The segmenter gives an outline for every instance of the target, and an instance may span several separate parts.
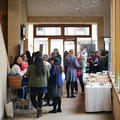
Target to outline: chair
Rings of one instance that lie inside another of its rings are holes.
[[[22,76],[14,75],[8,75],[8,83],[10,90],[9,89],[10,94],[9,92],[9,99],[10,97],[11,89],[14,89],[15,91],[19,89],[23,89],[28,87],[26,85],[22,86]],[[24,100],[23,99],[21,99],[22,101],[22,106],[24,110],[24,102],[23,104]],[[23,96],[22,98],[24,97],[24,93],[22,93],[22,97]],[[17,98],[16,96],[15,100],[18,101],[16,100]],[[13,93],[14,95],[14,92]]]
[[[22,88],[22,77],[20,76],[8,76],[9,88],[18,88],[16,89]]]

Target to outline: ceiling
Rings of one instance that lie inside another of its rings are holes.
[[[110,0],[27,0],[28,16],[103,16],[110,13]]]

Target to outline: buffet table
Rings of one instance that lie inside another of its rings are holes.
[[[87,83],[85,89],[85,106],[86,112],[99,112],[108,111],[112,111],[112,105],[111,94],[112,86],[110,82],[108,80],[106,76],[103,77],[103,76],[96,77],[96,75],[94,76],[93,74],[92,80],[90,77],[90,79]],[[104,78],[104,80],[101,80],[101,78]],[[105,79],[106,77],[106,81]]]

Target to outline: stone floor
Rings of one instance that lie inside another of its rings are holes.
[[[36,111],[34,109],[30,110],[26,110],[17,112],[15,119],[16,120],[34,120],[32,119],[37,120],[37,119],[44,120],[113,120],[112,112],[104,113],[86,113],[85,110],[85,104],[84,99],[85,101],[84,95],[80,95],[80,92],[75,99],[67,98],[66,99],[65,86],[64,87],[64,94],[62,100],[62,108],[63,112],[61,113],[54,114],[50,114],[47,112],[53,108],[51,107],[43,107],[43,116],[40,118],[36,118]]]

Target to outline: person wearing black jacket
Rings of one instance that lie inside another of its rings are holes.
[[[26,51],[26,55],[28,60],[26,61],[28,61],[28,65],[29,65],[33,64],[32,58],[29,51]]]
[[[94,57],[94,53],[95,52],[91,51],[91,55],[89,59],[89,64],[90,62],[89,69],[89,73],[93,73],[93,63]]]
[[[93,73],[99,72],[100,62],[99,52],[97,50],[95,53],[95,56],[93,60]]]
[[[49,98],[52,98],[53,102],[53,110],[49,111],[49,113],[53,113],[62,112],[61,107],[61,103],[62,89],[63,82],[62,81],[62,67],[58,61],[58,58],[56,57],[52,57],[50,60],[51,65],[50,76],[49,80],[48,81],[48,92]],[[58,105],[58,109],[57,107]]]

